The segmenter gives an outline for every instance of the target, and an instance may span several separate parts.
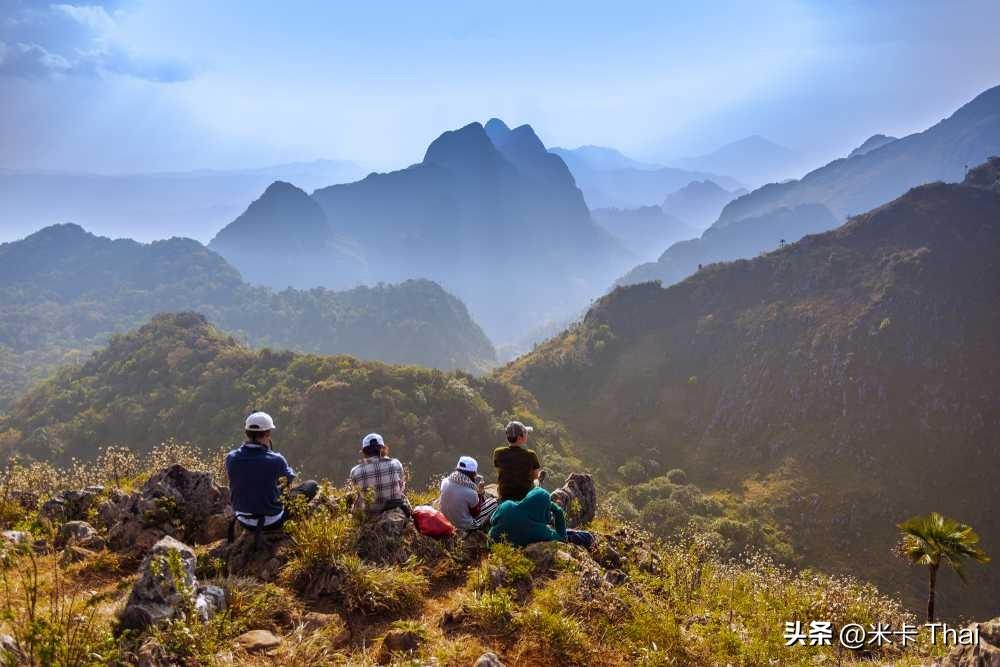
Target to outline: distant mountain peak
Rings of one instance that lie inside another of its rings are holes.
[[[848,157],[850,158],[865,154],[882,147],[887,144],[897,140],[897,137],[881,134],[875,134],[870,137],[858,147],[851,151]]]
[[[495,117],[488,120],[484,127],[486,134],[495,145],[499,141],[503,141],[510,134],[511,130],[505,122],[498,118]]]
[[[423,160],[423,164],[433,164],[453,169],[460,173],[465,169],[480,166],[487,162],[496,161],[499,156],[493,143],[487,134],[483,125],[478,122],[472,122],[459,129],[444,132],[428,146]]]

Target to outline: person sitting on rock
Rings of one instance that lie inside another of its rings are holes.
[[[595,544],[593,534],[587,531],[566,529],[563,509],[551,500],[549,492],[540,486],[529,491],[521,501],[504,500],[492,515],[489,536],[492,540],[497,541],[505,539],[512,544],[523,547],[535,542],[554,541],[564,541],[579,545],[589,549]],[[554,527],[549,522],[554,522]]]
[[[281,499],[280,480],[284,479],[289,486],[297,476],[282,455],[272,450],[271,434],[276,428],[272,417],[265,412],[255,411],[246,418],[244,426],[247,440],[240,446],[227,454],[225,464],[230,490],[230,496],[236,521],[249,528],[271,530],[280,528],[288,516]],[[288,489],[289,495],[300,495],[311,501],[316,495],[319,488],[317,482],[310,480]],[[230,538],[235,527],[235,523],[231,526]]]
[[[489,526],[490,518],[499,503],[496,498],[485,493],[485,483],[483,477],[477,474],[478,466],[477,460],[469,456],[461,456],[454,471],[442,480],[440,487],[440,497],[439,502],[440,510],[457,529],[466,530],[484,529]]]
[[[527,436],[534,429],[518,421],[510,421],[505,428],[505,432],[508,445],[496,448],[493,454],[493,462],[498,474],[498,490],[500,503],[506,500],[520,501],[537,484],[544,480],[544,473],[541,469],[537,454],[532,450],[526,448]]]
[[[350,471],[349,480],[358,492],[356,498],[355,507],[363,508],[370,514],[377,514],[395,508],[402,509],[407,516],[411,515],[410,507],[405,497],[405,473],[400,460],[388,457],[388,449],[382,436],[377,433],[372,433],[362,438],[362,451],[363,460]]]

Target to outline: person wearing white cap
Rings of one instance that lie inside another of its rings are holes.
[[[272,417],[265,412],[255,411],[246,417],[244,427],[246,439],[242,445],[227,454],[225,464],[230,490],[231,501],[234,511],[234,522],[231,526],[230,535],[232,539],[236,521],[249,528],[269,530],[279,529],[287,517],[281,498],[280,480],[284,478],[289,486],[297,475],[282,455],[272,450],[271,433],[277,429]],[[304,495],[308,500],[316,496],[319,487],[315,481],[306,481],[289,490],[290,494]]]
[[[388,457],[388,449],[382,436],[377,433],[370,433],[362,439],[362,454],[363,460],[350,471],[349,480],[359,492],[356,497],[355,507],[362,507],[370,514],[377,514],[390,509],[397,508],[402,509],[408,516],[412,513],[405,497],[405,472],[400,460]],[[371,499],[365,498],[370,494]]]
[[[457,529],[467,530],[484,529],[489,528],[489,520],[498,503],[496,498],[484,493],[484,479],[478,474],[478,463],[472,456],[461,456],[458,461],[455,470],[441,481],[439,505],[441,511]]]

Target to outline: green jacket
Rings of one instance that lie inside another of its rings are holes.
[[[501,503],[491,517],[490,539],[499,540],[505,537],[512,544],[522,546],[537,542],[566,540],[565,518],[562,508],[551,501],[549,492],[539,486],[529,491],[521,501],[507,500]],[[550,515],[554,517],[555,529],[549,526]]]

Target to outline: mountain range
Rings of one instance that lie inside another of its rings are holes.
[[[444,368],[483,371],[495,363],[495,350],[462,303],[433,282],[421,280],[337,292],[323,289],[274,291],[249,285],[224,259],[194,240],[175,238],[144,245],[128,239],[113,240],[91,234],[75,224],[50,226],[19,241],[0,245],[0,408],[22,389],[60,363],[83,359],[115,334],[135,328],[159,311],[196,310],[208,316],[213,323],[257,345],[321,353],[345,353],[363,358]]]
[[[620,280],[619,285],[657,279],[668,285],[687,276],[699,266],[722,260],[752,257],[760,252],[777,248],[783,239],[788,244],[804,236],[836,227],[848,213],[864,211],[887,202],[919,184],[936,180],[957,181],[962,179],[968,165],[981,163],[988,155],[1000,153],[1000,86],[985,92],[947,118],[925,131],[900,139],[879,135],[872,136],[848,158],[840,159],[810,173],[798,181],[766,185],[725,205],[718,219],[701,238],[668,248],[656,262],[639,265]]]
[[[219,227],[231,221],[253,197],[275,180],[291,181],[306,189],[358,179],[367,173],[359,163],[341,160],[318,160],[247,169],[128,174],[109,174],[0,170],[0,241],[13,241],[48,225],[72,221],[102,235],[148,241],[182,235],[207,242]]]
[[[766,183],[779,181],[796,176],[805,165],[803,156],[793,150],[775,143],[758,135],[753,135],[725,145],[708,154],[676,160],[676,166],[693,170],[724,173],[752,187],[756,187]]]
[[[518,410],[529,414],[534,405],[524,392],[496,380],[405,365],[393,366],[344,356],[326,356],[251,348],[215,327],[200,313],[161,313],[136,330],[111,339],[109,344],[82,364],[68,366],[15,402],[7,416],[0,416],[0,449],[59,463],[93,458],[98,443],[127,443],[135,452],[146,453],[170,437],[212,451],[229,446],[243,434],[239,428],[246,414],[257,406],[268,406],[279,427],[280,449],[296,466],[333,480],[345,480],[360,448],[358,435],[378,429],[396,455],[410,464],[410,482],[425,485],[432,476],[453,468],[459,455],[473,455],[484,461],[503,438],[503,421]],[[571,456],[570,445],[555,428],[538,447],[560,469],[557,458]],[[394,336],[395,344],[408,345],[405,332]],[[369,332],[380,338],[375,326]]]
[[[710,180],[727,189],[736,190],[743,186],[737,180],[725,174],[691,170],[637,162],[610,148],[591,146],[585,146],[574,149],[553,148],[552,152],[560,156],[569,168],[590,209],[605,208],[627,209],[660,204],[667,196],[694,181]]]
[[[559,157],[548,152],[528,124],[512,129],[496,118],[486,124],[474,123],[444,133],[429,145],[422,162],[392,173],[373,173],[361,181],[322,188],[311,194],[312,206],[301,193],[284,186],[271,187],[242,215],[218,233],[209,245],[258,282],[278,288],[361,284],[421,277],[433,279],[461,298],[491,337],[499,342],[515,339],[541,321],[576,313],[635,259],[593,220],[569,170]],[[256,239],[265,238],[266,256],[275,259],[274,271],[258,265],[262,250]],[[322,229],[320,209],[328,229]]]
[[[1000,159],[992,159],[960,184],[926,184],[832,231],[810,236],[753,259],[709,266],[670,288],[647,283],[617,289],[596,303],[580,325],[547,342],[501,371],[500,376],[531,391],[545,416],[569,425],[580,457],[611,470],[632,459],[655,457],[662,467],[681,467],[700,486],[750,490],[775,510],[805,562],[838,572],[861,568],[884,588],[903,590],[908,602],[917,605],[925,592],[923,578],[891,557],[898,522],[914,514],[939,511],[975,525],[989,550],[1000,544],[1000,519],[994,510],[999,500],[994,471],[1000,463],[1000,314],[996,306],[1000,272]],[[993,612],[1000,579],[996,570],[976,571],[976,585],[949,599],[946,614]]]
[[[825,206],[838,218],[865,211],[894,199],[917,185],[934,181],[957,182],[962,180],[968,168],[1000,152],[1000,85],[984,92],[945,119],[924,131],[906,136],[850,158],[836,160],[807,174],[799,180],[764,186],[730,203],[723,211],[715,225],[721,228],[743,218],[763,215],[772,209],[816,202]]]

